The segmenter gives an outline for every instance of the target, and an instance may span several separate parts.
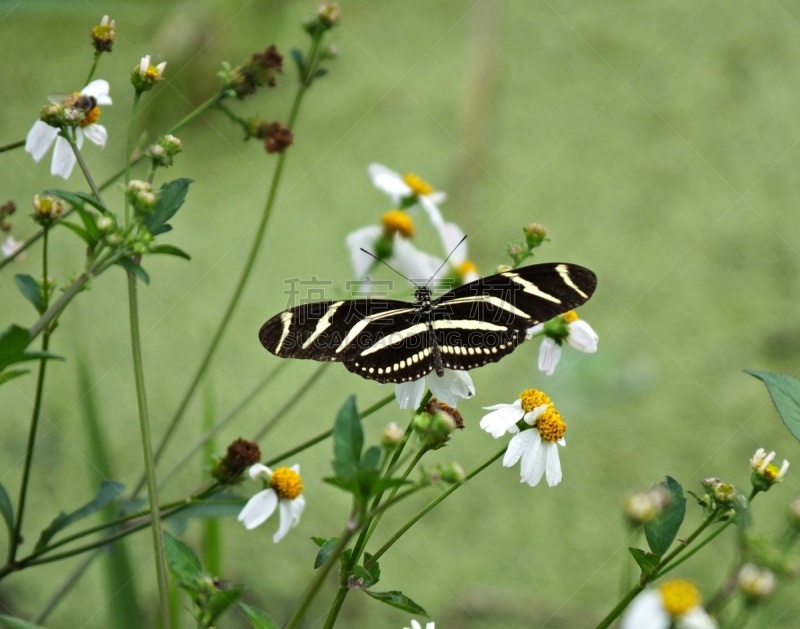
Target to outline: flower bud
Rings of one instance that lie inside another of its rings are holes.
[[[35,195],[33,200],[34,212],[32,216],[36,222],[43,226],[49,226],[59,218],[63,211],[64,206],[62,201],[54,197],[47,195]]]
[[[109,18],[106,14],[102,19],[100,24],[92,28],[90,34],[96,53],[111,52],[114,40],[116,36],[115,24],[115,20]]]
[[[224,457],[219,460],[212,471],[212,476],[222,484],[230,484],[240,481],[244,472],[251,466],[259,462],[261,457],[260,449],[256,443],[240,438],[230,444]]]
[[[457,462],[452,462],[445,465],[441,469],[441,477],[444,482],[451,484],[460,484],[464,482],[466,476],[463,468]]]
[[[382,438],[382,444],[388,449],[394,449],[403,442],[404,436],[404,431],[397,423],[392,422],[385,427]]]
[[[163,75],[167,62],[162,62],[156,66],[151,65],[149,55],[145,55],[134,69],[131,75],[131,82],[138,93],[150,90],[155,84],[163,79]]]
[[[270,154],[275,153],[283,153],[293,142],[293,135],[291,130],[287,127],[278,122],[273,122],[267,128],[265,142],[265,146],[266,152]]]
[[[317,16],[321,23],[330,28],[338,24],[341,17],[341,10],[339,4],[334,2],[322,4],[318,9]]]
[[[768,598],[774,591],[776,583],[775,575],[769,568],[761,568],[752,563],[746,563],[741,568],[737,576],[737,584],[740,590],[747,601],[752,604]]]
[[[788,470],[789,466],[789,462],[784,460],[780,468],[772,462],[776,455],[774,451],[767,453],[763,448],[759,448],[754,454],[750,461],[752,471],[751,480],[754,488],[758,491],[766,491],[772,486],[782,481]]]
[[[531,249],[535,248],[541,245],[546,238],[547,234],[547,227],[537,223],[532,223],[523,228],[523,230],[528,248]]]

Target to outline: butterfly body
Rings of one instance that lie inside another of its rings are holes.
[[[396,383],[416,380],[432,372],[442,375],[445,369],[467,370],[500,360],[525,340],[526,330],[580,305],[590,298],[596,287],[596,277],[592,271],[574,264],[553,263],[528,266],[503,272],[465,284],[434,299],[427,287],[417,287],[414,303],[383,299],[331,300],[300,305],[277,314],[262,326],[258,337],[265,348],[279,357],[342,362],[347,369],[367,379]]]

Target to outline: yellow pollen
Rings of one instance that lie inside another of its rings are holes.
[[[281,499],[294,500],[302,493],[303,486],[301,476],[292,469],[285,467],[275,469],[270,479],[270,485],[276,492]]]
[[[382,215],[381,222],[386,232],[392,235],[398,233],[407,238],[413,237],[415,229],[413,221],[407,213],[401,210],[390,210]]]
[[[682,579],[673,579],[663,583],[659,588],[665,610],[674,618],[682,616],[692,609],[701,605],[701,597],[697,588],[691,583]]]
[[[563,319],[568,323],[571,323],[575,321],[579,320],[579,318],[577,314],[574,310],[570,310],[562,315]]]
[[[561,439],[566,431],[567,426],[559,412],[551,405],[544,412],[537,420],[536,426],[543,440],[555,443]]]
[[[526,413],[530,412],[535,408],[539,406],[552,404],[550,398],[544,393],[536,389],[526,389],[519,396],[522,402],[522,408]]]
[[[159,76],[159,72],[156,66],[150,65],[144,74],[144,78],[154,81],[158,80]]]
[[[431,194],[433,191],[433,187],[420,177],[412,173],[408,173],[403,176],[404,182],[410,187],[414,194],[424,196]]]
[[[95,107],[84,114],[84,118],[79,124],[80,127],[86,127],[93,124],[97,122],[100,114],[100,107]]]
[[[460,278],[464,278],[473,273],[477,275],[477,268],[473,262],[469,260],[465,260],[460,264],[456,267],[456,271]]]
[[[780,473],[780,469],[777,465],[770,463],[765,468],[762,473],[763,477],[770,481],[775,481]]]

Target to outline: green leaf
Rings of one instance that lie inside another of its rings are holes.
[[[202,567],[199,560],[192,549],[187,545],[168,533],[164,533],[164,545],[166,558],[169,569],[176,577],[181,585],[193,587],[203,575]]]
[[[783,423],[795,439],[800,440],[800,380],[786,374],[749,370],[745,370],[745,372],[762,381],[765,385],[776,409]]]
[[[39,539],[35,546],[35,551],[43,549],[56,534],[71,524],[84,518],[94,513],[110,503],[123,493],[124,487],[122,484],[111,481],[103,481],[98,491],[93,500],[74,511],[68,514],[61,513],[54,519],[48,527],[41,532]]]
[[[150,277],[144,269],[130,258],[125,257],[120,259],[117,263],[127,271],[131,273],[145,284],[150,284]]]
[[[157,245],[150,248],[150,253],[155,254],[164,254],[171,255],[183,258],[187,260],[191,260],[190,255],[181,249],[172,245],[164,244],[162,245]]]
[[[9,628],[10,629],[47,629],[42,626],[17,618],[5,615],[0,615],[0,626]]]
[[[373,598],[388,605],[395,607],[414,614],[428,616],[427,612],[419,605],[399,591],[375,592],[367,590],[362,590],[367,594]]]
[[[91,205],[103,214],[110,216],[111,212],[95,198],[92,194],[80,191],[74,194],[85,202]]]
[[[30,335],[28,329],[15,325],[11,325],[0,333],[0,371],[11,364],[44,358],[64,360],[61,358],[48,352],[38,351],[25,351],[30,342]]]
[[[0,512],[6,524],[8,531],[10,540],[14,533],[14,515],[12,502],[4,486],[0,482]]]
[[[334,454],[333,469],[336,474],[345,479],[350,479],[354,478],[359,467],[363,445],[363,431],[356,405],[355,396],[350,396],[339,411],[336,418],[333,432]]]
[[[15,378],[23,375],[29,373],[29,370],[7,370],[0,373],[0,385]]]
[[[93,247],[95,243],[86,230],[76,224],[72,223],[68,221],[61,221],[60,224],[72,231],[80,237],[85,243],[91,247]]]
[[[303,53],[297,48],[293,48],[290,50],[290,54],[296,65],[300,76],[304,76],[305,72],[305,62]]]
[[[379,562],[373,562],[369,568],[365,567],[371,579],[373,584],[379,582],[381,574]],[[365,552],[364,556],[365,564],[370,562],[373,555]]]
[[[218,588],[214,590],[209,599],[203,606],[204,610],[209,614],[212,622],[233,605],[237,603],[244,593],[245,586],[241,584],[224,583],[216,582]]]
[[[319,68],[315,73],[313,78],[321,78],[328,74],[329,70],[326,68]]]
[[[317,569],[325,564],[331,554],[338,544],[340,539],[337,537],[333,537],[326,540],[320,545],[320,549],[315,559],[314,568]]]
[[[239,603],[239,607],[250,621],[253,629],[279,629],[279,626],[264,612],[258,609],[245,604],[246,603]]]
[[[373,470],[378,470],[382,453],[381,447],[377,446],[369,447],[364,454],[362,468]]]
[[[31,275],[25,274],[18,274],[14,276],[18,288],[24,297],[32,304],[39,314],[43,313],[46,309],[43,300],[39,284]]]
[[[683,489],[679,482],[668,476],[659,484],[669,493],[669,499],[660,514],[645,524],[644,528],[647,541],[652,552],[659,556],[663,555],[669,548],[676,536],[685,516],[686,506],[686,499],[683,493]]]
[[[78,205],[82,207],[84,203],[88,203],[104,214],[110,214],[108,210],[91,194],[84,192],[78,192],[74,193],[70,191],[59,189],[50,189],[45,190],[44,194],[55,196],[64,200],[74,207]]]
[[[188,192],[189,185],[193,180],[182,178],[163,184],[159,192],[158,198],[151,212],[146,217],[143,222],[153,236],[169,231],[172,228],[167,223],[174,215],[182,205]]]
[[[173,515],[166,519],[177,535],[183,534],[191,520],[204,518],[217,519],[238,515],[248,500],[235,495],[231,492],[220,492],[210,499],[198,503]]]
[[[660,558],[653,554],[637,548],[630,547],[629,551],[640,568],[643,574],[650,574],[653,569],[658,565]]]

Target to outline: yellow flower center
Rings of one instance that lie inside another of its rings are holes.
[[[563,318],[567,323],[571,323],[576,321],[580,319],[579,318],[577,314],[574,310],[571,310],[561,315]]]
[[[527,413],[531,411],[538,406],[547,405],[551,404],[550,398],[544,393],[536,389],[526,389],[519,396],[522,402],[522,409]]]
[[[415,229],[413,221],[409,215],[404,211],[395,209],[387,211],[381,218],[381,222],[386,232],[391,235],[398,233],[407,238],[413,237]]]
[[[766,479],[770,481],[775,482],[779,475],[781,469],[776,465],[770,462],[765,468],[762,473],[762,476]]]
[[[84,118],[78,125],[83,128],[96,123],[99,117],[101,111],[99,107],[95,107],[90,110],[84,114]]]
[[[659,588],[665,610],[674,618],[682,616],[692,609],[701,605],[701,597],[697,588],[691,583],[682,579],[673,579],[663,583]]]
[[[147,69],[144,74],[144,78],[154,82],[158,80],[160,76],[158,69],[154,65],[150,65]]]
[[[469,260],[465,260],[455,268],[458,275],[462,280],[470,274],[477,274],[477,268],[473,262]]]
[[[543,440],[554,443],[560,440],[566,432],[567,426],[559,412],[551,405],[544,412],[537,420],[536,426]]]
[[[302,493],[303,486],[301,476],[292,469],[285,467],[275,469],[270,479],[270,485],[275,491],[281,499],[294,500]]]
[[[403,176],[404,182],[409,186],[414,194],[424,196],[431,194],[433,191],[433,187],[427,182],[418,176],[412,173],[408,173]]]

